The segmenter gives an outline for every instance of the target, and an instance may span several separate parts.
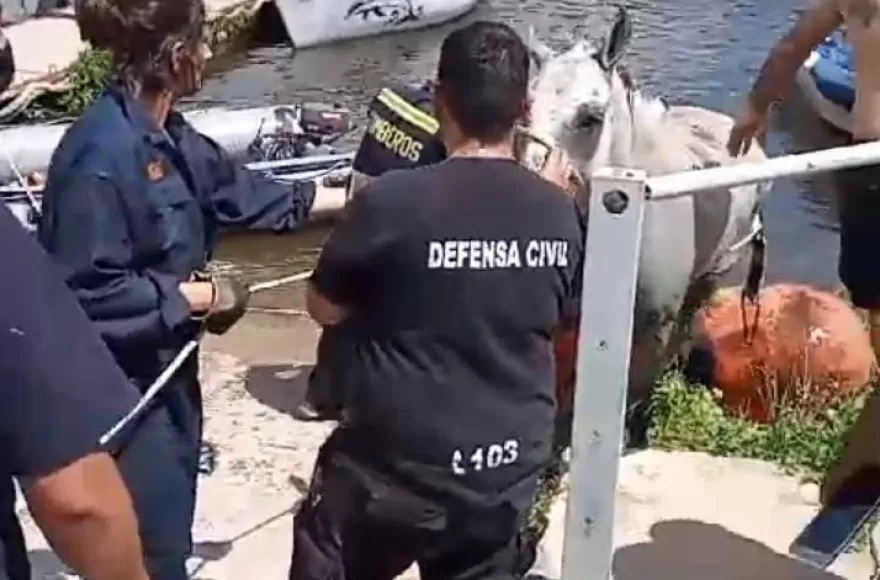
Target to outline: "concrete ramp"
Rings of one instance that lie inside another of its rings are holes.
[[[804,580],[869,580],[873,569],[867,550],[842,556],[829,571],[817,570],[787,556],[788,546],[817,511],[817,486],[810,484],[802,485],[798,478],[784,475],[771,464],[751,460],[718,458],[696,453],[672,453],[650,450],[623,457],[618,487],[615,524],[614,580]],[[560,579],[566,497],[564,492],[551,507],[549,528],[541,544],[533,572],[551,580]]]

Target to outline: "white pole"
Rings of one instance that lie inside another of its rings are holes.
[[[562,580],[608,580],[611,574],[616,486],[621,446],[623,440],[636,291],[646,199],[644,172],[618,170],[607,168],[597,171],[591,182],[589,221],[585,250],[572,437],[572,453],[562,566]]]
[[[694,192],[724,188],[772,180],[778,178],[819,173],[880,163],[880,141],[840,147],[800,154],[782,156],[755,163],[745,163],[650,177],[648,181],[649,198],[653,199],[672,198],[693,194]]]

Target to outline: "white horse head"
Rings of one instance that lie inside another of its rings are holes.
[[[632,23],[626,9],[620,8],[615,21],[602,42],[597,45],[584,37],[567,50],[557,54],[539,41],[531,30],[528,44],[536,71],[531,84],[532,101],[530,127],[536,136],[544,138],[567,150],[588,178],[595,168],[609,165],[632,166],[632,153],[635,146],[635,125],[663,116],[666,104],[660,99],[646,99],[635,89],[631,76],[617,65],[625,53],[632,35]]]

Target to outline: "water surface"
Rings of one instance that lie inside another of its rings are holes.
[[[695,104],[734,113],[770,48],[806,4],[801,0],[700,0],[631,0],[627,5],[635,21],[634,38],[626,62],[646,91],[666,96],[670,102]],[[361,121],[370,96],[393,80],[418,80],[433,75],[439,44],[454,24],[423,31],[383,36],[294,53],[285,45],[260,47],[224,60],[199,97],[203,100],[236,103],[294,102],[303,99],[335,101],[354,109]],[[778,181],[766,204],[765,216],[769,241],[769,281],[800,281],[822,286],[836,285],[837,236],[834,215],[834,185],[828,176]],[[530,25],[550,44],[564,45],[573,35],[602,34],[616,11],[612,4],[585,0],[486,0],[464,20],[476,18],[501,19],[527,31]],[[225,240],[218,256],[251,278],[269,278],[310,267],[327,232],[320,229],[290,236],[241,236]],[[842,141],[822,124],[797,98],[781,112],[766,145],[771,155],[831,146]],[[278,292],[270,301],[280,306],[291,293]]]

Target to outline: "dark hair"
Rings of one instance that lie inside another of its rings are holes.
[[[93,47],[107,50],[111,53],[119,80],[132,88],[151,90],[167,88],[171,84],[170,58],[173,47],[180,41],[195,47],[202,38],[205,21],[205,9],[203,0],[75,0],[76,17],[82,39],[90,43]]]
[[[523,106],[527,98],[530,60],[528,50],[521,38],[513,29],[502,23],[477,21],[448,35],[442,44],[438,68],[438,79],[443,98],[455,120],[467,136],[488,143],[500,141],[510,132],[524,112]]]

